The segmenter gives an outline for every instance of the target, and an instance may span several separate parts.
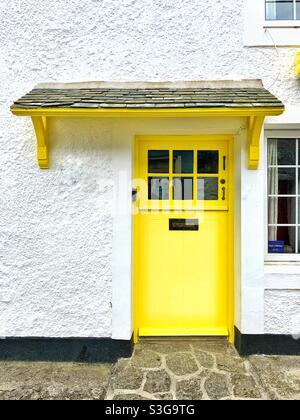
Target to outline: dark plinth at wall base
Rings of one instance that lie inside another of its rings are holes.
[[[41,361],[64,362],[95,363],[110,363],[115,362],[120,358],[127,358],[131,356],[133,351],[133,339],[129,340],[115,340],[108,338],[101,338],[97,339],[91,338],[5,338],[0,340],[0,361]]]
[[[254,335],[242,334],[239,329],[235,328],[235,346],[241,356],[246,356],[258,354],[271,355],[275,355],[300,356],[300,340],[288,335]]]

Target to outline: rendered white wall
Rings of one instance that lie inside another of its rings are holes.
[[[44,81],[123,80],[183,80],[249,78],[262,78],[267,86],[288,103],[300,104],[299,82],[293,77],[293,69],[295,48],[244,48],[243,43],[244,22],[243,15],[245,0],[182,0],[178,2],[171,0],[76,0],[69,2],[63,0],[54,0],[47,2],[40,0],[1,0],[0,5],[0,13],[3,18],[0,33],[1,80],[7,81],[1,88],[1,102],[6,106],[37,83]]]
[[[300,339],[300,289],[299,285],[300,273],[300,267],[299,263],[282,265],[277,263],[276,265],[270,263],[265,266],[265,333],[274,334],[289,334],[294,335],[296,339]]]
[[[300,339],[300,290],[267,290],[265,298],[266,315],[265,320],[265,327],[266,333],[275,334],[292,334],[296,339]]]
[[[113,293],[112,298],[112,338],[129,340],[131,338],[133,329],[133,278],[132,274],[133,268],[133,256],[132,251],[133,247],[132,238],[132,186],[134,139],[130,130],[124,121],[115,120],[113,134],[113,152],[112,159],[114,171],[113,177],[114,187],[113,216],[114,214],[113,229],[113,278],[112,289]]]
[[[300,104],[300,81],[294,77],[294,60],[295,48],[244,48],[243,43],[243,0],[183,0],[179,2],[172,0],[74,0],[70,3],[63,0],[1,0],[0,13],[3,23],[0,27],[0,108],[0,335],[93,336],[123,336],[121,306],[126,310],[124,336],[128,335],[130,321],[128,293],[120,296],[121,291],[111,284],[113,274],[123,285],[128,283],[128,249],[123,253],[123,245],[128,246],[128,239],[116,246],[116,254],[112,254],[112,242],[116,244],[116,235],[120,230],[128,234],[130,227],[127,219],[120,222],[120,226],[113,225],[112,218],[103,214],[103,207],[111,205],[112,192],[110,187],[99,186],[96,181],[105,175],[114,179],[113,167],[120,158],[111,151],[117,149],[121,136],[127,143],[134,133],[141,134],[155,128],[139,122],[126,133],[110,122],[68,122],[54,121],[51,127],[52,161],[50,171],[38,171],[35,160],[35,141],[30,121],[14,117],[8,112],[12,101],[31,89],[36,83],[50,81],[119,80],[190,80],[209,79],[262,78],[266,86],[289,106]],[[256,175],[246,173],[243,178],[253,197]],[[190,129],[188,122],[174,125],[173,120],[167,127],[184,133]],[[114,265],[121,255],[126,259],[124,273]],[[252,331],[252,321],[245,316],[243,320],[244,332]],[[244,243],[245,264],[254,262]],[[192,130],[200,132],[204,127],[194,121]],[[253,281],[261,291],[261,273]],[[124,302],[113,309],[114,316],[112,321],[112,301]],[[243,295],[245,309],[248,304],[246,291]],[[131,149],[121,151],[128,157]],[[259,326],[263,318],[260,314]]]
[[[0,336],[98,337],[111,335],[112,234],[112,189],[108,182],[103,185],[100,181],[112,178],[112,163],[111,159],[112,139],[112,132],[109,124],[94,120],[51,120],[49,138],[51,154],[51,169],[42,171],[37,168],[35,154],[35,141],[32,128],[28,127],[28,121],[18,119],[13,125],[17,133],[22,130],[26,135],[20,133],[18,138],[12,137],[8,148],[12,153],[14,146],[22,148],[20,156],[13,161],[13,156],[9,152],[2,158],[1,173],[1,203],[0,234],[1,239],[0,260]]]
[[[242,313],[241,332],[244,334],[264,334],[264,260],[265,240],[264,236],[265,228],[264,210],[265,200],[264,178],[265,178],[263,149],[261,152],[261,161],[258,169],[253,171],[247,170],[248,146],[247,138],[244,140],[242,151],[241,195],[241,236],[242,292],[242,304],[241,315]],[[264,141],[262,137],[261,143]]]

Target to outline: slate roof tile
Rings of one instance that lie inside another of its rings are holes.
[[[40,89],[36,88],[13,103],[12,109],[59,108],[89,108],[93,109],[102,108],[136,108],[140,109],[147,108],[207,108],[222,107],[226,108],[273,107],[283,107],[282,102],[264,88],[198,88],[170,89],[166,88],[132,89],[98,89],[94,88],[74,89]]]

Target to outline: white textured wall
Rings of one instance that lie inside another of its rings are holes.
[[[48,2],[41,0],[1,0],[0,7],[2,24],[0,30],[1,60],[3,75],[7,82],[2,88],[1,100],[5,104],[10,103],[12,99],[30,89],[34,83],[45,81],[114,80],[179,80],[219,79],[236,77],[263,78],[267,86],[284,100],[295,104],[300,102],[300,93],[299,84],[293,77],[294,49],[260,48],[244,48],[242,39],[243,29],[243,14],[244,0],[177,0],[52,0]]]
[[[295,338],[300,339],[300,290],[267,290],[265,297],[265,328],[267,333],[274,334],[290,334],[295,336]]]
[[[235,78],[262,78],[268,88],[288,104],[294,105],[300,102],[300,87],[293,75],[294,49],[256,48],[244,48],[242,44],[243,18],[243,0],[89,0],[0,0],[0,109],[0,335],[98,336],[111,334],[111,245],[112,225],[111,218],[103,216],[102,209],[110,203],[110,189],[97,186],[97,178],[111,173],[111,132],[109,127],[89,121],[80,126],[75,122],[62,123],[58,121],[51,126],[52,164],[50,171],[39,171],[36,166],[34,137],[30,121],[10,116],[9,105],[37,83],[47,81],[120,80],[187,80]],[[74,124],[76,129],[71,132],[70,124]]]
[[[300,275],[300,268],[299,264],[283,265],[276,265],[268,264],[265,268],[265,332],[271,334],[289,334],[294,335],[300,339],[300,287],[299,283]]]
[[[6,163],[1,169],[0,268],[0,335],[29,336],[105,336],[111,333],[111,279],[112,219],[111,211],[112,201],[112,189],[109,183],[102,185],[101,180],[112,177],[111,156],[111,132],[103,122],[92,120],[71,120],[55,120],[50,123],[51,169],[46,171],[36,169],[33,133],[24,126],[21,121],[16,121],[16,132],[21,132],[17,128],[19,122],[25,133],[17,138],[11,138],[7,147]],[[22,142],[22,158],[10,154],[16,144],[11,143]]]

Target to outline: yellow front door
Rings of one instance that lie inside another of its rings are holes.
[[[229,217],[230,203],[230,139],[224,136],[157,136],[136,138],[136,155],[135,182],[136,192],[134,208],[134,234],[135,246],[134,250],[135,324],[135,339],[140,336],[228,336],[230,332],[230,287],[229,283],[230,259],[229,231],[231,226]]]

